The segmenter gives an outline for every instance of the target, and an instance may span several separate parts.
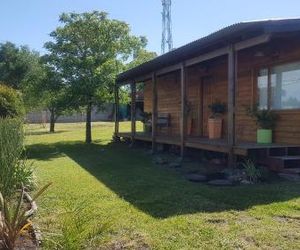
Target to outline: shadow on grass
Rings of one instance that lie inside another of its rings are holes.
[[[157,218],[165,218],[176,215],[200,212],[212,212],[232,210],[244,210],[256,205],[269,204],[275,202],[287,201],[300,196],[300,185],[296,183],[282,182],[249,186],[225,187],[213,187],[202,184],[193,183],[186,181],[177,171],[153,165],[150,156],[140,149],[131,149],[124,145],[120,144],[111,144],[103,145],[95,144],[87,145],[81,142],[62,142],[53,144],[37,144],[28,146],[28,154],[29,158],[34,159],[49,160],[61,154],[67,155],[69,157],[94,176],[122,198],[129,202],[139,209]]]

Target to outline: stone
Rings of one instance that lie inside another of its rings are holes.
[[[215,158],[213,159],[211,159],[210,162],[211,164],[220,165],[223,163],[221,159]]]
[[[180,168],[181,166],[181,162],[177,161],[173,162],[170,162],[169,165],[170,168]]]
[[[187,176],[186,174],[186,179],[190,180],[188,181],[197,182],[203,182],[207,181],[207,177],[205,175],[195,174],[188,174]]]
[[[278,176],[279,176],[284,179],[289,181],[293,181],[300,182],[300,175],[294,174],[279,173]]]
[[[154,160],[155,163],[161,165],[163,165],[168,163],[167,160],[161,157],[156,157]]]
[[[230,180],[224,179],[215,179],[217,180],[212,180],[208,182],[209,185],[220,186],[232,186],[233,184]]]
[[[240,183],[244,185],[248,185],[255,184],[253,182],[246,180],[241,180]]]

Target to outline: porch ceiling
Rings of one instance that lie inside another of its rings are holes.
[[[234,24],[188,44],[157,57],[152,60],[118,75],[116,82],[120,85],[125,84],[140,77],[184,61],[207,53],[212,52],[231,44],[234,44],[260,36],[266,34],[272,34],[285,32],[293,32],[300,31],[300,18],[293,19],[280,19],[245,22]]]

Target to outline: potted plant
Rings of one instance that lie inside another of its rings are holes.
[[[148,112],[142,112],[141,115],[142,118],[141,121],[143,124],[143,131],[146,133],[150,133],[152,130],[152,123],[151,119],[152,117],[152,113]]]
[[[251,108],[248,108],[248,114],[256,120],[256,124],[257,124],[259,128],[257,130],[257,143],[265,144],[269,144],[272,143],[272,131],[275,127],[276,126],[276,122],[278,119],[278,115],[273,112],[272,110],[264,109],[259,109],[258,105],[256,105]]]
[[[218,101],[216,101],[207,107],[211,108],[209,109],[211,110],[211,114],[208,120],[208,129],[209,139],[220,139],[222,135],[222,125],[223,121],[222,116],[226,111],[226,107],[225,103],[222,103]]]

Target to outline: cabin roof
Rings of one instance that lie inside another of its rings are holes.
[[[116,82],[119,83],[123,83],[127,81],[132,81],[136,78],[155,71],[175,64],[190,58],[212,51],[227,45],[249,39],[260,35],[287,32],[291,32],[300,31],[300,18],[291,18],[287,19],[275,19],[251,21],[237,23],[226,27],[199,39],[173,50],[157,57],[136,67],[122,73],[118,75]]]

